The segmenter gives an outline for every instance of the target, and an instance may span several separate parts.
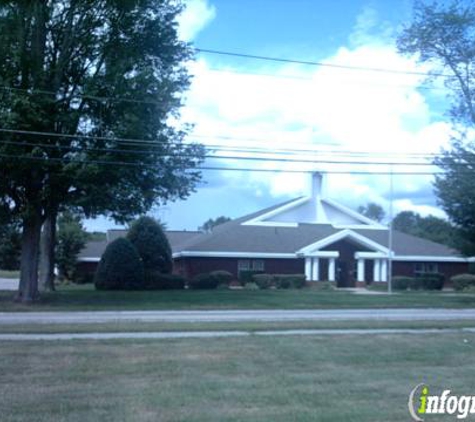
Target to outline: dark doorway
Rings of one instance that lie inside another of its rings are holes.
[[[342,288],[353,287],[354,284],[353,279],[353,270],[352,266],[349,266],[347,261],[339,260],[337,262],[337,278],[336,276],[337,283],[337,287]]]

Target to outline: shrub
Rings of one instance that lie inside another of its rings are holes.
[[[94,283],[94,273],[90,272],[80,271],[77,271],[77,270],[73,272],[72,278],[72,282],[78,284],[89,284]]]
[[[329,291],[336,290],[336,282],[332,281],[321,281],[319,282],[313,282],[309,283],[309,287],[313,289],[315,289],[323,291]]]
[[[168,274],[164,274],[156,270],[146,270],[144,273],[144,279],[143,288],[147,290],[166,290],[183,289],[187,280],[183,277],[178,275]]]
[[[125,238],[118,238],[107,246],[102,256],[95,274],[94,280],[96,289],[101,290],[124,290],[139,289],[143,287],[144,272],[142,263],[139,255],[133,244]]]
[[[152,218],[144,216],[135,221],[131,226],[126,237],[136,248],[142,260],[143,264],[145,270],[156,270],[165,274],[171,273],[173,267],[171,246],[160,224]]]
[[[276,287],[280,289],[297,288],[301,288],[305,286],[306,282],[306,276],[303,274],[277,274],[273,275],[269,274],[254,274],[253,277],[253,281],[262,289],[266,289],[272,287]]]
[[[260,289],[267,289],[274,286],[275,284],[273,275],[267,274],[254,274],[252,278],[253,281]],[[245,285],[253,283],[252,282],[250,283],[245,283],[247,284]]]
[[[258,285],[256,283],[252,282],[251,283],[247,283],[245,284],[244,289],[249,290],[258,290],[260,289]]]
[[[263,274],[263,271],[249,270],[243,270],[245,271],[240,271],[239,274],[238,278],[242,285],[244,285],[247,283],[253,282],[253,277],[258,274]]]
[[[215,271],[211,271],[210,276],[217,279],[218,286],[219,285],[225,285],[227,286],[232,281],[234,277],[233,274],[227,271],[221,270],[217,270]]]
[[[212,276],[212,273],[202,273],[197,275],[192,279],[190,281],[188,286],[192,289],[216,289],[219,283],[219,277]]]
[[[475,287],[475,275],[471,274],[458,274],[460,275],[453,276],[451,279],[452,284],[454,289],[458,291],[461,291],[470,289]]]
[[[406,290],[411,287],[411,286],[413,282],[413,278],[412,277],[402,276],[394,276],[392,279],[392,288],[395,290]]]
[[[438,273],[430,273],[432,274],[427,274],[422,277],[418,278],[421,279],[422,284],[422,288],[425,290],[442,290],[444,286],[445,276],[444,274]]]

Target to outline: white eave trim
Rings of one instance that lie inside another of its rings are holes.
[[[299,257],[294,253],[276,253],[242,252],[231,252],[209,251],[204,252],[196,251],[181,251],[173,254],[173,258],[196,257],[206,258],[210,257],[215,258],[232,258],[255,259],[275,258],[282,259],[295,259]]]
[[[242,223],[242,225],[261,226],[277,226],[292,227],[296,227],[299,225],[296,223],[276,222],[264,221],[292,208],[299,206],[307,202],[312,198],[308,197],[303,197],[289,203],[278,208],[261,215],[249,220]]]
[[[385,259],[389,258],[387,253],[377,252],[356,252],[355,255],[355,259]]]
[[[306,255],[310,255],[315,252],[340,240],[347,238],[349,238],[369,248],[373,249],[377,252],[385,253],[387,257],[388,252],[389,254],[389,249],[374,241],[362,235],[348,229],[336,233],[318,241],[301,249],[297,253]]]
[[[387,229],[387,227],[376,222],[351,209],[336,202],[328,198],[324,198],[322,201],[344,213],[363,223],[361,226],[361,228],[370,229]],[[352,227],[356,227],[360,228],[361,225],[352,225]],[[350,228],[350,226],[346,226],[344,227]]]
[[[463,258],[464,257],[438,256],[429,256],[425,255],[425,256],[414,255],[400,256],[397,255],[393,257],[393,261],[406,262],[443,262],[466,263],[475,262],[475,257]]]
[[[81,257],[77,259],[77,262],[99,262],[101,258],[99,257]]]
[[[328,258],[339,258],[340,255],[338,251],[315,251],[315,252],[305,255],[305,257]]]

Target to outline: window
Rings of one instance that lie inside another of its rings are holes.
[[[245,271],[260,271],[260,272],[264,271],[265,266],[264,265],[264,261],[262,260],[238,260],[238,272]]]
[[[262,260],[253,260],[252,263],[252,270],[257,271],[264,271],[264,261]]]
[[[238,263],[238,271],[247,271],[251,269],[250,264],[250,260],[239,260]]]
[[[438,273],[438,264],[436,263],[416,263],[414,266],[414,273],[416,277],[419,276],[423,276],[427,274],[431,274]]]

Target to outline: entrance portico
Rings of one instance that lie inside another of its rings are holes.
[[[374,282],[387,282],[388,274],[388,251],[382,246],[359,234],[348,230],[326,238],[299,251],[305,258],[305,272],[307,281],[336,281],[338,287],[363,287],[367,284]]]

